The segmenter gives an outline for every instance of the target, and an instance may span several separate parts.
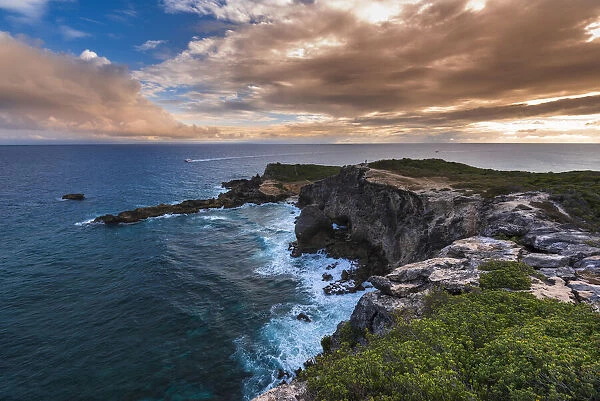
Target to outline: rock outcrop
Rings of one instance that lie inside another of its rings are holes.
[[[230,208],[242,206],[243,204],[250,203],[260,204],[272,202],[278,202],[286,199],[293,194],[283,190],[274,193],[269,186],[269,192],[263,190],[262,186],[263,182],[262,178],[258,175],[248,180],[246,179],[235,180],[222,183],[222,186],[229,189],[226,193],[220,194],[217,198],[193,200],[187,200],[177,204],[160,204],[156,206],[144,207],[121,212],[116,215],[108,214],[96,218],[94,222],[107,224],[134,223],[148,218],[171,214],[189,214],[196,213],[203,209],[216,208]]]
[[[253,399],[253,401],[308,401],[312,399],[308,395],[306,384],[303,382],[296,381],[289,384],[283,384],[266,392],[263,394]]]
[[[362,259],[359,266],[371,274],[369,280],[376,290],[362,295],[348,322],[341,322],[331,338],[331,348],[336,349],[350,326],[351,331],[358,334],[357,342],[365,341],[359,337],[366,330],[379,335],[385,333],[399,316],[420,317],[426,308],[425,297],[434,290],[452,294],[459,294],[477,289],[482,272],[479,267],[489,260],[522,261],[536,269],[529,292],[539,298],[553,298],[565,302],[585,302],[600,312],[600,236],[572,226],[570,217],[543,192],[516,193],[486,199],[476,194],[468,194],[449,188],[449,183],[431,178],[420,180],[362,166],[345,166],[339,174],[301,188],[298,204],[303,210],[298,220],[296,253],[311,252],[316,248],[324,248],[333,255]],[[294,382],[272,390],[264,395],[287,397],[274,399],[304,400],[307,393],[303,382]],[[368,265],[374,259],[360,258],[361,252],[379,256],[379,270]],[[271,399],[258,397],[260,401]]]
[[[571,302],[586,302],[600,309],[600,236],[563,224],[570,219],[547,215],[546,210],[553,208],[564,214],[559,206],[553,204],[548,194],[541,192],[518,193],[485,199],[476,194],[469,195],[447,188],[448,183],[427,179],[417,185],[415,180],[362,166],[349,166],[342,169],[340,174],[302,188],[298,203],[304,209],[298,221],[302,222],[305,213],[307,220],[315,221],[314,214],[318,214],[319,236],[303,228],[296,247],[301,251],[310,251],[320,246],[329,251],[339,249],[326,228],[325,215],[331,224],[346,228],[341,242],[350,243],[350,251],[340,256],[356,257],[356,249],[363,247],[379,250],[387,267],[383,273],[378,272],[368,279],[378,291],[365,294],[358,303],[349,323],[356,332],[367,330],[377,334],[383,333],[401,310],[418,317],[422,310],[424,294],[435,288],[454,294],[466,292],[478,287],[481,273],[477,267],[489,260],[523,261],[538,270],[539,277],[532,277],[532,293],[539,297],[549,297]],[[332,336],[332,345],[336,343],[339,333]],[[511,238],[517,241],[498,239],[493,237]]]
[[[413,316],[419,316],[424,307],[423,299],[432,289],[443,290],[451,294],[458,294],[470,291],[479,286],[479,278],[482,273],[478,268],[482,263],[492,260],[519,261],[527,251],[521,246],[511,241],[497,240],[487,237],[478,236],[456,241],[439,252],[438,257],[397,267],[385,276],[374,276],[369,279],[377,291],[366,294],[360,299],[349,321],[355,332],[362,332],[366,329],[375,334],[384,334],[399,313],[407,313]],[[600,286],[587,281],[579,274],[564,274],[563,270],[571,267],[562,267],[552,268],[546,267],[543,274],[549,277],[545,281],[533,276],[531,293],[540,298],[552,298],[567,302],[585,302],[600,311]]]
[[[332,224],[328,217],[315,205],[309,205],[303,209],[302,213],[298,218],[295,225],[295,233],[298,240],[302,244],[304,251],[316,251],[331,238],[333,231]]]
[[[347,227],[347,237],[343,241],[353,243],[349,248],[358,249],[370,248],[371,252],[379,253],[389,263],[406,263],[431,257],[435,251],[457,239],[475,235],[481,226],[479,219],[483,201],[479,195],[469,196],[449,191],[414,192],[406,188],[388,183],[378,176],[376,180],[367,174],[371,171],[368,167],[348,166],[342,169],[339,175],[330,177],[302,188],[300,193],[298,205],[304,209],[311,204],[320,210],[334,223]],[[298,248],[302,251],[309,251],[315,247],[315,241],[304,237],[298,239]]]
[[[296,245],[296,253],[311,252],[317,247],[324,248],[335,256],[345,256],[357,260],[360,250],[381,256],[381,265],[387,266],[387,271],[370,268],[370,273],[387,273],[392,267],[434,257],[438,251],[457,240],[475,236],[512,238],[520,241],[523,246],[506,250],[507,255],[495,255],[498,259],[513,258],[512,252],[520,252],[532,266],[539,268],[558,268],[567,267],[584,258],[600,256],[600,237],[566,225],[554,216],[547,216],[548,207],[555,208],[557,215],[566,213],[543,192],[529,192],[504,195],[486,199],[477,194],[466,195],[462,192],[447,187],[448,183],[429,178],[418,186],[415,179],[361,166],[346,166],[339,174],[301,188],[298,205],[303,208],[298,222],[319,210],[319,234],[312,237],[309,231],[303,229]],[[335,232],[333,238],[325,234],[323,214],[329,219],[329,223],[344,227],[342,236]],[[455,257],[462,252],[468,252],[469,243],[455,243],[443,256]],[[495,251],[482,249],[479,244],[476,253],[487,259],[486,253]],[[368,261],[362,260],[362,265],[369,265]]]

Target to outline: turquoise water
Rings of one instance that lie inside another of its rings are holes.
[[[192,145],[0,146],[0,348],[0,400],[246,400],[278,382],[277,369],[292,371],[320,351],[319,338],[332,332],[340,320],[347,319],[361,294],[332,297],[323,296],[321,274],[332,260],[322,255],[307,255],[297,259],[290,258],[286,245],[294,239],[293,222],[299,211],[291,204],[248,205],[232,210],[211,210],[188,216],[166,216],[131,225],[109,227],[88,223],[96,216],[136,207],[216,196],[221,190],[220,182],[261,173],[268,162],[346,164],[391,157],[438,157],[486,167],[543,171],[600,168],[600,146],[511,145]],[[85,202],[61,201],[62,193],[85,192]],[[312,317],[311,324],[294,319],[300,311]],[[339,275],[349,262],[342,260],[334,273]]]

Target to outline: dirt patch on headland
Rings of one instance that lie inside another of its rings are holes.
[[[439,190],[444,189],[451,188],[450,180],[442,177],[420,177],[416,178],[400,175],[389,171],[370,168],[365,175],[366,180],[373,183],[388,185],[401,189],[415,191]]]

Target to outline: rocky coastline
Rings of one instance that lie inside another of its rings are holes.
[[[295,224],[296,241],[289,245],[292,257],[324,250],[331,256],[351,259],[355,268],[343,272],[341,279],[334,281],[327,266],[323,266],[323,290],[328,295],[362,291],[367,282],[376,289],[362,295],[348,322],[340,322],[335,333],[326,339],[328,352],[338,349],[349,332],[353,333],[356,344],[367,344],[365,332],[383,336],[393,327],[399,314],[418,318],[424,314],[426,296],[435,290],[455,295],[478,291],[487,272],[480,267],[491,261],[521,262],[530,268],[531,285],[526,291],[540,299],[551,298],[567,303],[585,303],[600,313],[600,237],[583,221],[569,211],[556,195],[544,190],[506,191],[493,195],[466,189],[457,182],[441,175],[405,174],[379,167],[380,162],[338,168],[308,165],[268,165],[263,175],[221,183],[228,191],[215,198],[191,200],[172,205],[161,204],[97,217],[94,222],[110,225],[132,223],[166,214],[188,214],[211,208],[233,208],[248,203],[260,204],[295,199],[302,211]],[[279,372],[283,383],[253,400],[314,400],[303,378],[292,380],[294,372]],[[310,317],[300,314],[297,318],[311,324]]]
[[[275,182],[257,175],[249,179],[240,179],[221,183],[228,191],[221,194],[216,198],[188,200],[175,204],[161,204],[154,206],[138,208],[121,212],[116,215],[108,214],[98,217],[92,222],[112,225],[130,223],[135,223],[145,219],[170,214],[192,214],[204,209],[219,208],[232,208],[241,206],[247,203],[259,204],[282,201],[295,194],[285,186],[275,186]]]
[[[523,262],[534,269],[529,292],[539,299],[551,298],[570,303],[587,303],[600,313],[600,236],[582,227],[549,193],[542,191],[517,192],[491,197],[454,188],[453,183],[441,178],[414,178],[362,165],[344,167],[339,174],[302,187],[297,202],[302,211],[296,223],[297,240],[291,247],[294,255],[324,249],[332,255],[355,259],[360,267],[354,273],[355,285],[345,288],[353,291],[363,281],[369,281],[377,290],[363,294],[348,322],[342,322],[328,341],[330,349],[335,350],[348,329],[355,333],[385,334],[392,326],[399,313],[407,313],[418,318],[423,312],[425,296],[434,290],[455,294],[467,293],[480,287],[480,278],[487,273],[478,268],[488,261]],[[306,385],[302,380],[294,380],[257,397],[255,401],[278,400],[312,400]],[[367,340],[361,335],[357,335],[358,344]]]

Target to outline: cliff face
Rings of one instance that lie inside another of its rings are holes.
[[[367,244],[372,247],[380,249],[383,257],[391,264],[402,264],[431,257],[435,251],[457,239],[475,235],[481,228],[481,212],[483,208],[483,202],[480,196],[465,196],[449,190],[428,189],[419,191],[412,191],[396,182],[380,179],[368,167],[350,166],[342,169],[340,174],[301,188],[299,199],[299,206],[316,205],[333,222],[341,226],[347,226],[349,239],[358,244]],[[299,248],[303,248],[303,241],[299,241]]]
[[[297,252],[311,252],[320,247],[347,252],[338,256],[355,257],[365,247],[380,253],[387,263],[385,271],[369,278],[376,291],[366,293],[359,301],[349,321],[341,323],[331,339],[331,348],[336,349],[349,326],[354,333],[364,333],[365,329],[376,334],[386,333],[399,313],[406,312],[418,317],[424,309],[424,296],[433,289],[442,289],[452,294],[467,292],[480,285],[481,264],[492,260],[523,261],[536,270],[529,292],[540,298],[552,298],[567,302],[585,302],[600,312],[600,236],[572,226],[570,216],[544,192],[515,193],[484,200],[480,195],[467,195],[449,188],[449,183],[433,179],[415,179],[361,166],[349,166],[342,169],[339,175],[330,177],[302,188],[298,203],[303,210],[296,227],[298,241]],[[283,385],[254,400],[265,401],[274,399],[307,401],[312,399],[304,383],[296,381],[291,384]],[[333,233],[327,222],[346,227]],[[339,242],[349,244],[344,248]]]
[[[298,221],[304,225],[298,238],[298,248],[309,252],[320,246],[339,250],[324,220],[347,226],[346,253],[337,256],[355,257],[358,249],[378,249],[388,265],[383,269],[367,268],[363,275],[374,274],[369,280],[378,290],[367,294],[360,300],[349,323],[360,333],[366,329],[377,334],[383,333],[392,322],[394,313],[401,308],[419,316],[423,295],[431,288],[442,288],[451,293],[461,293],[479,285],[479,264],[491,260],[525,261],[548,280],[534,284],[537,295],[588,303],[600,309],[600,237],[566,224],[570,217],[543,192],[518,193],[485,199],[478,195],[466,195],[446,187],[447,183],[429,179],[415,179],[363,166],[350,166],[342,169],[340,174],[302,188],[298,205],[304,209]],[[307,224],[317,219],[304,219],[305,210],[307,216],[319,215],[319,226]],[[511,238],[519,242],[499,240],[492,237]]]

